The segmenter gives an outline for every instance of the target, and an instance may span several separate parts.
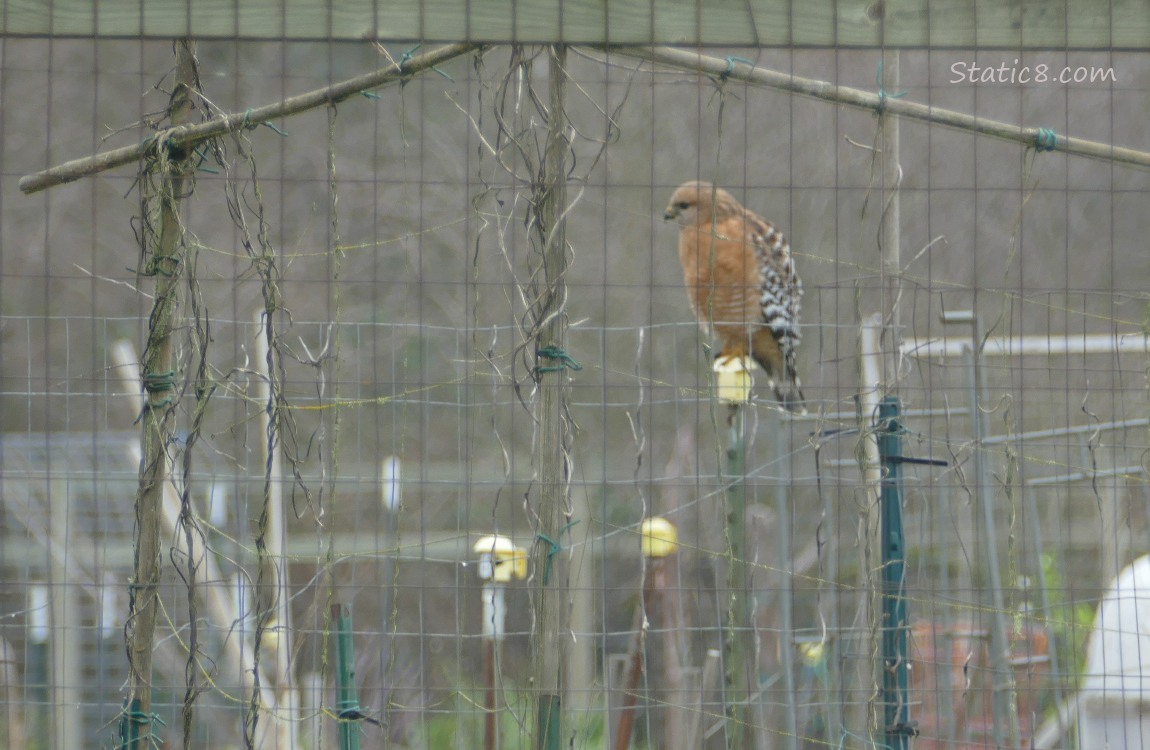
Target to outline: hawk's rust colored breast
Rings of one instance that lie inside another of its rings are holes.
[[[683,227],[680,233],[680,259],[682,264],[685,284],[694,311],[704,326],[712,321],[721,324],[755,325],[761,323],[761,312],[759,308],[759,288],[761,284],[761,274],[750,244],[729,238],[733,232],[724,233],[713,231],[710,225],[699,227]]]

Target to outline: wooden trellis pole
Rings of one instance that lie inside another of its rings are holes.
[[[880,310],[884,318],[883,335],[887,342],[889,354],[883,358],[883,393],[889,395],[897,390],[896,358],[901,337],[901,324],[899,304],[902,278],[901,247],[900,191],[902,175],[900,160],[900,130],[898,117],[886,116],[885,110],[880,110],[881,164],[881,176],[880,255],[882,284]],[[884,50],[880,73],[880,96],[884,104],[903,94],[900,90],[900,56],[898,50]],[[867,414],[867,420],[877,420],[877,414]]]
[[[130,583],[127,645],[129,660],[128,697],[121,725],[122,747],[126,750],[143,750],[152,746],[151,705],[152,657],[161,566],[161,514],[167,463],[166,452],[173,433],[175,379],[171,339],[180,305],[183,229],[178,206],[191,188],[191,162],[185,154],[170,150],[160,175],[159,232],[149,263],[157,281],[148,340],[143,357],[142,376],[146,397],[142,420],[142,456],[136,505],[136,540],[133,576]],[[175,83],[168,112],[173,128],[191,123],[193,115],[192,93],[197,82],[193,41],[183,39],[175,43],[176,59]]]
[[[565,558],[562,551],[571,511],[568,500],[568,458],[565,448],[565,385],[570,358],[564,351],[567,323],[563,308],[566,292],[567,249],[565,232],[567,140],[565,129],[566,47],[549,47],[549,102],[548,125],[537,208],[536,239],[541,250],[544,286],[539,295],[536,323],[540,328],[536,342],[537,375],[540,392],[538,413],[540,496],[535,510],[536,536],[531,557],[533,576],[532,688],[536,699],[536,723],[533,747],[537,750],[559,750],[563,736],[562,705],[566,691],[569,616]]]

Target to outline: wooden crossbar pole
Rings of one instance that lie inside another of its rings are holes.
[[[357,94],[406,79],[480,47],[475,44],[461,43],[448,45],[429,52],[402,60],[397,64],[273,103],[240,112],[227,114],[202,123],[175,126],[147,138],[140,143],[73,160],[21,178],[18,184],[22,192],[29,194],[132,163],[155,154],[160,147],[175,150],[215,137],[242,129],[255,127],[285,117],[340,101]]]
[[[915,102],[874,91],[866,91],[758,67],[735,59],[705,56],[693,51],[671,47],[639,47],[621,46],[608,48],[611,52],[650,61],[660,65],[697,72],[717,78],[746,82],[838,104],[884,113],[907,119],[940,125],[1016,142],[1026,146],[1112,162],[1141,166],[1150,166],[1150,153],[1099,142],[1066,136],[1040,127],[1028,127],[984,118]]]

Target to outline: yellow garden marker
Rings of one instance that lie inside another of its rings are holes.
[[[716,376],[716,394],[719,399],[729,404],[743,404],[749,401],[753,380],[749,358],[740,356],[738,357],[725,357],[714,360],[713,370]]]
[[[643,520],[640,527],[643,538],[643,544],[642,548],[644,556],[657,559],[666,557],[676,551],[678,545],[677,530],[675,526],[662,517],[651,517]]]
[[[510,538],[502,535],[488,535],[476,540],[472,550],[479,555],[478,574],[484,582],[482,594],[483,612],[483,661],[485,681],[485,736],[484,747],[488,750],[494,750],[497,745],[497,720],[500,713],[497,700],[498,649],[505,632],[506,611],[504,585],[514,579],[525,579],[527,572],[527,554],[524,548],[516,546]]]
[[[515,579],[522,580],[526,578],[527,568],[527,554],[524,548],[516,546],[510,538],[502,535],[488,535],[477,540],[472,549],[479,554],[479,575],[481,579],[498,583],[505,583]]]

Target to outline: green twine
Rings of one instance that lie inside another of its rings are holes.
[[[882,112],[885,108],[885,103],[888,98],[893,99],[901,98],[906,96],[908,92],[904,91],[896,93],[888,94],[884,89],[882,85],[883,61],[880,59],[877,64],[876,69],[876,84],[878,91],[878,97],[879,101],[877,111]]]
[[[193,148],[192,152],[200,158],[195,167],[196,171],[213,174],[219,174],[218,170],[214,168],[204,166],[208,158],[206,144]],[[150,135],[141,140],[140,144],[142,148],[146,149],[153,143],[157,142],[158,138],[157,135]],[[164,146],[164,143],[156,143],[156,145],[157,151]]]
[[[422,42],[403,54],[397,66],[402,69],[405,64],[411,60],[415,52],[419,50],[422,46]]]
[[[552,560],[554,556],[563,550],[562,544],[542,533],[537,533],[535,537],[536,541],[542,541],[548,544],[548,548],[543,578],[543,585],[548,585],[552,564]],[[580,521],[576,519],[569,522],[558,531],[559,539]]]
[[[421,42],[406,52],[402,55],[397,67],[402,71],[403,66],[412,59],[414,53],[422,47]],[[442,77],[454,83],[454,79],[449,75],[438,68],[433,65],[430,69]]]
[[[175,276],[178,269],[182,263],[182,258],[175,256],[151,256],[142,271],[129,267],[125,269],[132,273],[147,277],[162,276],[170,278]],[[173,270],[166,270],[159,266],[163,263],[171,264]]]
[[[193,151],[194,154],[199,157],[199,161],[196,166],[196,171],[212,174],[219,174],[218,170],[214,168],[204,166],[208,159],[207,144],[202,144]]]
[[[245,112],[241,123],[241,127],[248,130],[254,129],[262,125],[283,137],[288,137],[287,133],[281,130],[269,121],[257,123],[251,122],[250,117],[252,109],[248,108]]]
[[[136,725],[145,725],[153,722],[166,727],[166,723],[159,714],[153,712],[149,714],[139,711],[131,711],[126,713],[126,717]]]
[[[1056,150],[1058,143],[1057,134],[1052,129],[1042,128],[1038,128],[1035,135],[1034,144],[1036,151],[1041,152],[1050,152]]]
[[[157,156],[165,149],[168,141],[167,138],[161,139],[159,134],[153,134],[145,137],[141,142],[141,147],[146,150],[150,148],[154,147]]]
[[[375,100],[379,100],[382,98],[377,94],[370,91],[360,91],[361,95],[366,98]]]
[[[727,64],[727,68],[720,76],[720,78],[725,79],[730,76],[733,71],[736,62],[740,62],[745,64],[753,70],[755,67],[755,62],[746,58],[734,56],[727,56],[725,59]]]
[[[582,369],[582,365],[565,352],[561,347],[554,346],[542,347],[536,351],[536,358],[542,357],[556,361],[559,364],[544,366],[536,366],[536,373],[558,372],[565,369],[569,369],[577,371]]]

